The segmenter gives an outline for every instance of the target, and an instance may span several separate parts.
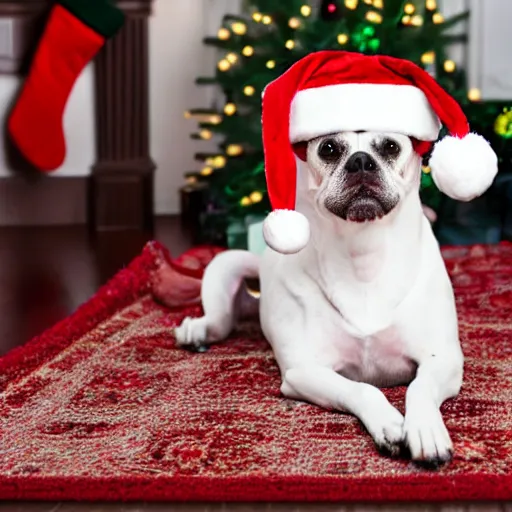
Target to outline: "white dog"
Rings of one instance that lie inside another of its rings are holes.
[[[459,343],[456,313],[452,288],[430,225],[423,213],[419,197],[420,163],[408,137],[392,133],[346,132],[317,138],[307,144],[307,161],[299,165],[298,210],[306,215],[312,227],[313,240],[298,254],[282,255],[268,248],[262,259],[245,251],[228,251],[217,256],[206,269],[201,293],[205,316],[197,319],[187,318],[176,331],[177,342],[183,345],[212,343],[226,338],[234,325],[239,304],[248,309],[242,280],[246,277],[259,277],[261,285],[260,319],[263,332],[272,347],[282,375],[282,392],[285,396],[352,413],[360,419],[379,447],[394,452],[405,441],[414,460],[444,462],[450,459],[453,447],[439,410],[442,403],[459,392],[463,373],[463,358]],[[408,384],[405,419],[378,388]]]
[[[197,345],[223,340],[231,332],[238,314],[250,313],[254,306],[243,287],[244,277],[259,277],[261,286],[260,319],[263,331],[273,350],[282,375],[281,392],[286,396],[353,414],[360,419],[379,447],[395,454],[402,444],[408,446],[413,460],[436,464],[450,460],[454,448],[439,409],[444,401],[458,394],[464,372],[453,291],[437,243],[420,201],[421,156],[429,151],[443,124],[451,134],[435,144],[430,160],[433,179],[441,190],[454,199],[470,200],[487,190],[497,173],[497,157],[485,139],[470,132],[467,120],[459,105],[426,72],[410,62],[385,56],[368,56],[342,51],[323,51],[304,57],[265,88],[263,99],[263,134],[267,187],[273,210],[264,223],[265,240],[270,247],[261,258],[244,251],[229,251],[216,257],[206,269],[202,291],[204,318],[187,318],[175,332],[178,344]],[[404,416],[389,403],[378,387],[394,386],[408,384]]]

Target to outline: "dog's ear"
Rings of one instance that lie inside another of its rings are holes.
[[[296,155],[297,155],[299,159],[305,162],[307,159],[307,149],[308,143],[305,141],[301,142],[299,142],[292,145],[293,150]]]
[[[413,148],[413,150],[418,154],[423,157],[425,155],[430,151],[433,145],[433,143],[429,141],[421,141],[412,137],[410,138]]]

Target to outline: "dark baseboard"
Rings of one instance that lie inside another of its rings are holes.
[[[143,172],[124,171],[108,172],[101,171],[96,166],[90,178],[88,220],[93,231],[121,231],[130,230],[151,231],[153,227],[153,169]]]
[[[49,177],[45,176],[28,178],[13,176],[0,178],[0,226],[60,225],[83,224],[87,223],[87,202],[89,177]]]

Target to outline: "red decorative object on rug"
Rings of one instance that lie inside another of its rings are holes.
[[[170,259],[159,243],[149,243],[140,255],[70,317],[0,360],[0,499],[108,500],[297,501],[511,500],[512,488],[512,244],[444,249],[444,254],[456,291],[463,347],[467,358],[464,385],[460,396],[444,405],[443,414],[456,446],[453,463],[437,471],[421,470],[406,460],[393,460],[379,455],[355,418],[280,397],[278,368],[256,324],[242,325],[229,341],[198,355],[176,348],[171,329],[187,314],[201,314],[198,305],[170,309],[153,300],[151,285]],[[189,278],[199,279],[204,265],[218,250],[202,248],[172,263],[172,269],[180,275],[186,269]],[[403,410],[404,388],[385,390],[391,401]],[[169,282],[178,282],[175,273]]]

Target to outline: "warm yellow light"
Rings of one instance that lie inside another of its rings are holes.
[[[186,183],[189,184],[193,184],[197,183],[197,178],[194,176],[190,176],[186,178]]]
[[[246,33],[247,29],[246,25],[244,23],[240,22],[233,22],[231,26],[233,32],[238,35],[243,35]]]
[[[269,60],[266,62],[266,66],[269,70],[270,69],[276,68],[275,67],[276,64],[274,60]]]
[[[252,19],[256,22],[260,22],[262,19],[263,15],[259,12],[254,12],[252,15]]]
[[[262,18],[262,23],[266,25],[270,25],[268,24],[272,23],[272,17],[268,15],[264,15]]]
[[[212,137],[212,133],[210,130],[206,129],[202,129],[201,131],[200,129],[199,135],[202,139],[207,140],[211,139]]]
[[[407,15],[406,15],[402,17],[402,22],[405,26],[406,25],[410,24],[411,18],[411,16]]]
[[[238,57],[235,53],[231,52],[227,54],[225,58],[229,61],[229,63],[233,64],[237,62]]]
[[[295,29],[299,28],[300,26],[300,21],[297,17],[293,17],[289,19],[288,24],[290,28]]]
[[[219,115],[215,114],[211,116],[210,115],[209,122],[212,124],[216,125],[221,123],[222,121],[222,117]]]
[[[440,13],[436,13],[432,15],[432,20],[434,24],[440,24],[444,22],[444,18],[442,14]]]
[[[226,153],[230,156],[237,156],[243,153],[243,148],[241,145],[237,144],[229,144],[226,149]]]
[[[213,168],[209,166],[205,166],[200,172],[201,175],[204,176],[208,176],[212,174],[213,172]]]
[[[295,42],[291,39],[286,41],[285,46],[288,50],[292,50],[295,46]]]
[[[217,36],[219,39],[224,40],[225,40],[229,39],[230,35],[230,31],[226,28],[220,28],[218,31]]]
[[[252,46],[248,45],[242,49],[242,54],[247,57],[252,56],[254,53],[254,49]]]
[[[262,193],[258,191],[255,191],[251,193],[249,197],[252,203],[256,203],[260,202],[263,198],[263,194]]]
[[[191,115],[190,110],[189,112],[188,110],[184,112],[184,118],[189,119],[193,116]]]
[[[435,59],[435,53],[432,51],[431,51],[424,53],[421,57],[421,62],[424,64],[433,64]]]
[[[246,207],[244,206],[249,206],[251,203],[251,201],[249,197],[245,196],[240,201],[240,205]]]
[[[229,70],[229,69],[231,66],[230,62],[226,59],[222,59],[218,62],[218,66],[217,64],[219,70],[224,72],[225,71]]]
[[[312,10],[310,6],[305,4],[306,5],[302,5],[300,9],[300,12],[302,16],[307,17],[311,15]]]
[[[345,34],[341,33],[343,34],[338,34],[337,39],[338,43],[341,45],[343,45],[347,43],[349,38],[347,34]]]
[[[446,60],[443,65],[445,71],[450,73],[454,71],[455,71],[456,65],[454,61],[450,60]]]
[[[231,103],[226,103],[226,105],[224,107],[224,113],[229,116],[233,115],[236,111],[236,106],[234,103],[230,102]]]
[[[404,7],[404,12],[409,15],[414,13],[415,9],[415,5],[411,3],[407,3]]]
[[[422,171],[424,174],[428,174],[431,173],[431,168],[428,166],[422,166]]]
[[[372,3],[372,0],[363,0],[364,2],[365,3],[369,5],[373,4]]]
[[[411,24],[414,26],[418,27],[422,25],[423,25],[423,17],[420,15],[413,15],[411,19]]]
[[[248,85],[244,87],[243,91],[246,96],[251,96],[255,93],[255,89],[253,86],[249,85]]]
[[[226,164],[226,158],[222,155],[218,155],[213,158],[213,166],[216,168],[221,168],[225,166]]]
[[[437,4],[436,0],[426,0],[426,8],[429,10],[434,10],[437,8]]]
[[[467,95],[469,100],[472,101],[480,101],[481,99],[481,91],[477,88],[470,88]]]
[[[375,11],[370,11],[366,13],[366,19],[371,22],[376,23],[381,23],[383,18],[381,17],[383,16]]]
[[[374,7],[379,9],[383,9],[384,6],[383,1],[384,0],[373,0],[373,5]]]
[[[349,9],[354,10],[357,8],[358,0],[345,0],[345,6]]]

